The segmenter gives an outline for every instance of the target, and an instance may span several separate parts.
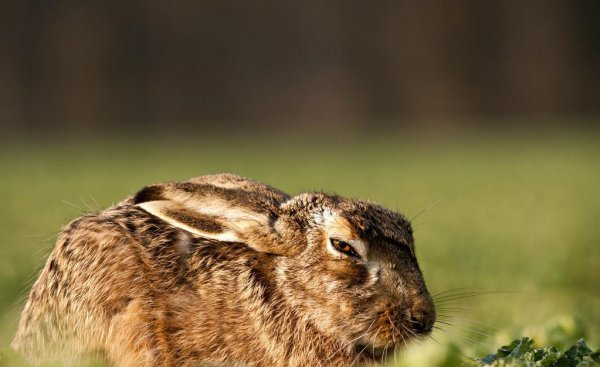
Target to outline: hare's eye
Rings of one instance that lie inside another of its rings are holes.
[[[333,247],[338,251],[349,256],[359,258],[360,256],[357,251],[353,248],[353,246],[346,242],[339,240],[340,239],[331,238],[330,240]]]

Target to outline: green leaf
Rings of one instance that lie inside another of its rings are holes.
[[[526,367],[585,367],[600,366],[600,351],[594,352],[589,348],[583,339],[578,340],[575,344],[562,351],[553,346],[536,349],[533,348],[533,340],[527,337],[515,340],[508,345],[500,347],[496,354],[490,354],[479,360],[480,366],[490,365],[495,366]]]
[[[561,358],[563,354],[562,353],[558,351],[553,351],[555,352],[546,352],[546,353],[540,361],[539,359],[539,365],[543,367],[550,367]]]
[[[493,354],[490,354],[480,360],[481,364],[486,365],[492,364],[494,361],[498,360],[499,357],[497,355]]]

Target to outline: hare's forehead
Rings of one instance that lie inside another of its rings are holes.
[[[314,218],[315,223],[329,231],[334,231],[341,235],[342,233],[346,237],[355,234],[355,232],[351,224],[347,219],[342,216],[340,212],[334,210],[329,208],[324,208],[323,210],[315,213]]]

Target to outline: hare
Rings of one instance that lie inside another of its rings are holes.
[[[436,317],[434,305],[417,263],[410,223],[401,215],[371,203],[318,192],[291,196],[269,186],[234,175],[224,174],[199,177],[186,182],[151,185],[113,207],[96,214],[84,215],[66,226],[30,294],[12,345],[34,363],[49,360],[72,362],[91,356],[98,357],[115,366],[351,366],[378,364],[387,351],[431,332]]]

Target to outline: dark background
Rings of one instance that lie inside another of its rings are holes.
[[[0,126],[5,137],[54,133],[145,132],[185,128],[235,131],[231,126],[241,129],[278,130],[296,124],[304,129],[374,130],[400,126],[450,127],[480,125],[593,125],[600,113],[600,1],[520,0],[396,1],[150,1],[50,1],[28,0],[4,3],[0,15]]]

